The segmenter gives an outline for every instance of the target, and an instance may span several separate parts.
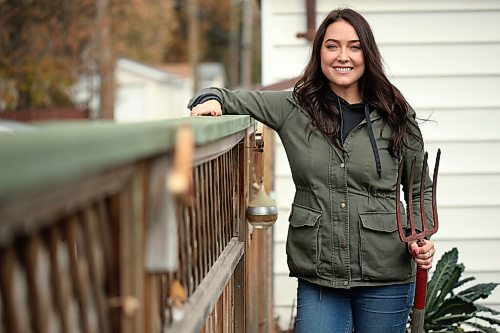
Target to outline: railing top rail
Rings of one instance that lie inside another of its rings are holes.
[[[33,190],[86,174],[170,151],[174,147],[176,130],[185,123],[194,128],[196,145],[203,145],[223,138],[251,127],[254,123],[249,116],[221,116],[219,117],[189,117],[171,120],[137,123],[127,123],[119,124],[105,121],[93,122],[76,122],[61,124],[38,125],[32,130],[19,131],[14,133],[0,133],[0,199],[8,197],[21,192]]]

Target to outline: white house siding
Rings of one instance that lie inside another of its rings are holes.
[[[436,259],[453,247],[459,248],[459,259],[466,267],[465,276],[475,275],[477,282],[500,282],[500,260],[495,259],[500,250],[500,194],[500,131],[498,127],[500,120],[500,1],[460,1],[444,0],[422,1],[389,1],[373,0],[341,2],[317,0],[317,25],[322,21],[327,12],[337,6],[350,7],[361,12],[371,24],[386,65],[387,73],[413,106],[420,118],[432,119],[420,125],[431,157],[431,166],[438,146],[442,151],[438,189],[438,201],[441,225],[439,233],[434,237],[438,250]],[[301,0],[262,0],[263,68],[263,84],[269,84],[299,75],[306,64],[310,53],[309,44],[303,39],[296,39],[295,34],[306,30],[305,2]],[[293,197],[294,189],[287,160],[281,142],[276,141],[276,199],[280,211],[279,219],[274,228],[275,245],[274,250],[275,314],[279,316],[282,328],[288,327],[296,291],[296,280],[288,276],[285,249],[289,210]],[[483,303],[500,311],[500,287]]]
[[[187,102],[192,94],[192,80],[150,66],[126,59],[121,59],[117,62],[116,71],[116,84],[117,82],[115,105],[115,120],[119,122],[126,122],[147,121],[176,118],[189,115],[185,110]]]

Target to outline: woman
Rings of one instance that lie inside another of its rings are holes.
[[[409,161],[416,155],[417,165],[421,165],[424,152],[423,141],[413,111],[398,89],[390,83],[384,73],[379,52],[369,25],[361,15],[350,9],[338,9],[329,13],[316,32],[310,60],[303,74],[291,92],[232,91],[213,88],[205,90],[188,104],[192,115],[248,114],[274,129],[280,136],[288,157],[296,190],[291,212],[286,248],[290,275],[298,278],[298,286],[296,332],[351,332],[354,327],[355,333],[404,332],[414,293],[415,263],[425,269],[431,268],[433,255],[435,251],[433,242],[427,240],[420,244],[413,243],[405,245],[399,239],[395,214],[396,180],[400,158],[405,160],[402,179],[405,198],[411,190],[415,199],[419,197],[420,172],[416,173],[413,184],[409,184]],[[425,181],[425,199],[427,216],[431,223],[431,181],[427,174]]]

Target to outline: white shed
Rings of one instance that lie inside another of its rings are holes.
[[[114,119],[119,122],[143,121],[182,117],[188,115],[184,112],[186,104],[192,94],[192,79],[180,76],[165,70],[160,69],[123,58],[117,61],[115,78],[117,87],[116,92],[114,114]]]
[[[460,260],[466,267],[465,276],[475,275],[477,282],[500,282],[500,260],[494,259],[500,251],[500,228],[495,224],[500,222],[500,133],[498,126],[500,119],[500,2],[495,0],[465,1],[436,0],[412,1],[364,0],[341,2],[317,0],[317,21],[318,25],[327,13],[338,6],[352,8],[361,12],[371,25],[385,62],[387,73],[416,110],[418,117],[432,120],[421,124],[427,150],[433,158],[438,147],[442,150],[438,195],[441,229],[434,239],[437,245],[437,258],[452,247],[458,247]],[[307,29],[305,0],[262,0],[262,42],[263,84],[267,85],[299,75],[306,64],[310,51],[308,41],[294,37]],[[275,169],[275,194],[279,210],[279,219],[274,228],[274,293],[275,314],[279,316],[281,327],[288,327],[293,301],[296,296],[296,279],[288,277],[285,249],[289,211],[294,191],[288,163],[281,143],[277,139]],[[500,287],[482,303],[500,311]]]
[[[176,118],[189,116],[186,106],[193,94],[193,78],[191,66],[185,63],[175,64],[165,64],[157,66],[151,66],[127,59],[122,58],[117,61],[115,73],[116,87],[116,92],[114,114],[114,119],[119,122],[145,121]],[[203,63],[198,66],[199,84],[200,88],[211,86],[225,86],[225,73],[223,65],[219,63]]]

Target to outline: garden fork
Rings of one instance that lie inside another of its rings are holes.
[[[408,207],[408,213],[410,221],[411,233],[407,234],[407,229],[403,226],[400,203],[400,189],[403,165],[404,161],[400,162],[396,187],[396,215],[400,238],[402,242],[416,241],[421,244],[424,238],[438,232],[438,218],[436,200],[436,192],[437,178],[441,151],[438,149],[433,175],[432,192],[432,198],[433,228],[428,229],[424,201],[424,193],[427,165],[428,153],[426,152],[423,158],[420,182],[420,197],[421,225],[422,231],[417,231],[415,225],[415,217],[413,213],[413,194],[411,190],[413,182],[414,170],[416,162],[416,157],[413,158],[410,169],[408,199],[407,205]],[[411,317],[411,333],[422,333],[424,321],[427,285],[428,271],[418,267],[417,269],[415,293],[414,304]]]

